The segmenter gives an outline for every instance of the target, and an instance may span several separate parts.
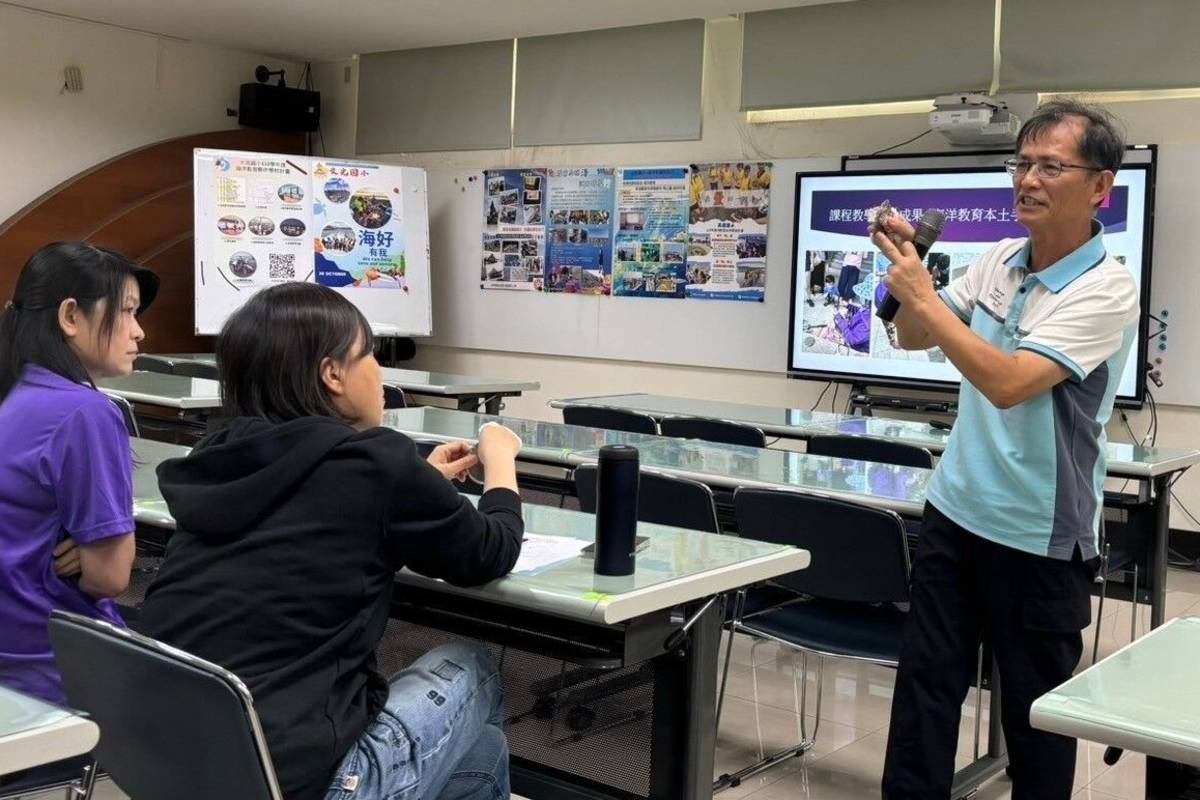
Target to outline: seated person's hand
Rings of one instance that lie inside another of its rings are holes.
[[[492,421],[481,426],[479,433],[479,442],[476,449],[479,459],[485,467],[494,464],[514,461],[521,448],[522,443],[519,437],[508,428]]]
[[[468,470],[480,461],[471,450],[469,444],[463,441],[457,441],[440,445],[431,452],[427,460],[434,467],[448,480],[466,480]]]
[[[81,568],[79,552],[75,542],[72,538],[68,537],[59,543],[53,551],[56,575],[63,578],[75,576],[81,574]]]

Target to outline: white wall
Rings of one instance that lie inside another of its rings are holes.
[[[237,127],[236,117],[226,117],[225,108],[237,108],[240,83],[253,81],[253,70],[258,63],[286,69],[290,83],[300,77],[301,65],[280,62],[267,56],[127,31],[108,26],[69,20],[0,5],[0,143],[5,153],[4,181],[0,182],[0,222],[64,180],[93,165],[133,149],[173,137]],[[80,66],[83,76],[83,92],[76,94],[61,92],[66,65]]]
[[[740,54],[740,22],[726,19],[709,23],[705,68],[703,139],[697,142],[522,148],[512,150],[407,154],[356,154],[354,147],[354,100],[357,64],[350,61],[319,65],[315,72],[322,89],[336,87],[340,114],[325,114],[326,142],[332,154],[400,162],[429,169],[682,162],[709,158],[725,160],[827,157],[876,151],[921,132],[926,126],[923,114],[748,126],[739,110]],[[824,384],[788,380],[776,373],[707,369],[418,345],[417,366],[456,372],[537,379],[543,389],[506,402],[509,413],[518,416],[558,420],[558,412],[545,406],[548,399],[593,393],[640,391],[750,402],[768,405],[809,406],[815,401]],[[1118,103],[1110,108],[1126,122],[1129,141],[1160,144],[1200,143],[1200,98]],[[1200,409],[1165,405],[1160,410],[1158,445],[1166,447],[1200,447]],[[1177,497],[1200,516],[1200,477],[1190,472],[1176,486]],[[933,135],[906,149],[910,151],[951,150]],[[1149,425],[1149,411],[1129,415],[1131,424],[1140,437]],[[1175,504],[1171,523],[1177,527],[1200,530]],[[720,332],[680,330],[679,335],[696,341]],[[1109,434],[1116,441],[1130,438],[1115,418]],[[1173,363],[1167,373],[1193,370],[1200,365]],[[776,209],[776,224],[787,224],[788,209]],[[350,84],[343,83],[343,68],[349,64],[353,73]],[[777,275],[772,292],[787,291]],[[819,75],[796,79],[831,80],[837,76]],[[435,326],[441,312],[435,301]],[[436,282],[437,252],[432,254]],[[821,403],[827,408],[832,392]]]

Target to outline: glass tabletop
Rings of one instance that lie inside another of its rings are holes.
[[[385,367],[382,371],[384,382],[418,393],[425,390],[441,393],[458,393],[470,391],[483,393],[534,390],[540,388],[540,383],[532,381],[525,381],[491,377],[461,375],[442,372],[415,370]]]
[[[557,406],[572,403],[583,403],[645,412],[657,416],[673,414],[719,418],[758,425],[768,434],[799,438],[825,434],[859,435],[893,439],[928,449],[936,455],[944,451],[951,432],[933,428],[923,421],[847,415],[688,398],[643,394],[626,394],[573,398],[553,402]],[[1200,462],[1200,451],[1192,449],[1153,448],[1122,442],[1110,442],[1106,450],[1108,474],[1116,476],[1143,477],[1159,475],[1179,470]]]
[[[214,353],[173,353],[163,354],[149,353],[149,355],[175,362],[192,362],[214,366],[216,365],[216,358]]]
[[[219,381],[144,371],[135,371],[128,375],[103,379],[97,382],[98,388],[136,402],[161,403],[184,407],[220,407],[220,386]]]
[[[660,438],[638,446],[641,467],[694,477],[710,485],[731,488],[750,486],[769,488],[792,488],[808,492],[842,497],[866,504],[910,514],[920,514],[924,505],[927,486],[933,471],[878,463],[826,457],[786,450],[756,448],[696,441]],[[580,458],[591,460],[598,458],[598,450],[577,453]]]
[[[788,546],[640,522],[636,534],[648,537],[648,545],[637,553],[633,576],[613,577],[595,575],[593,560],[578,554],[528,573],[514,573],[481,587],[462,589],[438,583],[446,590],[572,617],[581,617],[611,624],[659,608],[671,607],[667,592],[689,583],[688,598],[698,598],[805,567],[809,561],[806,552]],[[573,538],[581,543],[593,543],[595,536],[595,515],[548,506],[522,504],[526,533]],[[431,580],[407,572],[400,577],[407,582],[426,583]]]
[[[837,416],[830,413],[797,408],[782,408],[718,401],[635,393],[631,394],[568,398],[554,403],[555,405],[588,404],[628,410],[640,411],[658,417],[669,415],[695,416],[760,425],[766,433],[780,433],[782,429],[807,426],[835,420]]]
[[[572,454],[610,444],[629,444],[637,446],[654,441],[663,441],[662,437],[566,425],[557,423],[498,416],[431,407],[387,410],[384,415],[383,426],[400,431],[415,439],[427,438],[442,441],[454,439],[477,441],[479,427],[489,421],[501,423],[515,432],[523,442],[521,458],[525,460],[535,460],[568,466]]]
[[[49,704],[41,700],[7,688],[0,685],[0,738],[10,736],[53,725],[76,716],[69,711]]]
[[[1200,766],[1200,694],[1196,693],[1195,659],[1200,650],[1200,617],[1176,618],[1074,677],[1035,702],[1033,709],[1034,722],[1057,720],[1053,728],[1077,731],[1076,735],[1110,744],[1127,746],[1149,754],[1178,759]],[[1101,738],[1105,731],[1113,731],[1111,740]]]

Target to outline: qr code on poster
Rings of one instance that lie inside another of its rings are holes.
[[[271,253],[269,256],[269,278],[273,280],[289,280],[295,278],[295,254],[281,254]]]

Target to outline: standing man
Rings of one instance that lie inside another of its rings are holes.
[[[1056,101],[1040,106],[1018,134],[1016,156],[1005,163],[1012,176],[1016,217],[1030,237],[1002,241],[938,294],[912,245],[912,227],[894,214],[885,232],[903,240],[897,247],[883,231],[873,231],[873,241],[891,262],[887,288],[902,304],[895,320],[900,348],[912,350],[939,347],[963,375],[957,424],[931,482],[912,577],[912,602],[896,681],[883,782],[887,800],[948,798],[952,781],[961,707],[974,670],[981,635],[993,643],[1003,690],[1000,713],[1009,750],[1014,800],[1066,800],[1071,792],[1076,752],[1075,740],[1030,728],[1030,703],[1071,676],[1082,652],[1081,630],[1089,624],[1104,471],[1105,424],[1135,335],[1139,314],[1138,293],[1129,269],[1106,252],[1095,210],[1110,192],[1125,151],[1122,136],[1106,111],[1076,102]]]

